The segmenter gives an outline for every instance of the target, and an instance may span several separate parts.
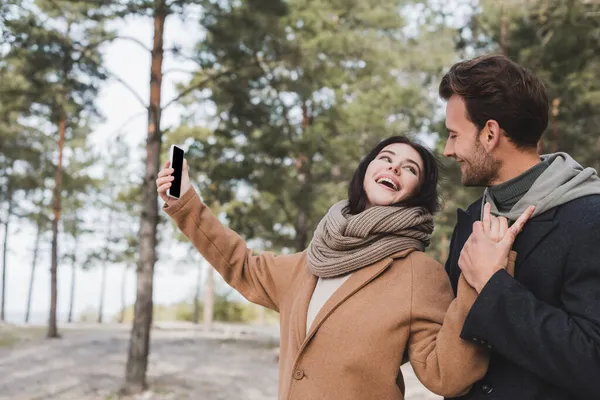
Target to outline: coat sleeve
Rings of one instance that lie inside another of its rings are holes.
[[[444,267],[447,274],[449,276],[452,289],[456,297],[457,291],[458,281],[454,272],[452,268],[452,263],[459,258],[455,256],[456,249],[455,251],[457,231],[457,227],[455,225],[450,241],[448,255]]]
[[[600,213],[593,214],[586,209],[587,217],[576,223],[577,234],[565,234],[565,240],[571,241],[566,260],[563,285],[560,293],[561,307],[556,307],[539,300],[524,286],[503,270],[498,271],[484,287],[467,318],[461,336],[468,340],[477,339],[488,344],[495,351],[552,384],[561,387],[575,396],[588,399],[600,397]]]
[[[440,264],[424,254],[415,252],[411,254],[412,286],[411,323],[409,343],[409,359],[418,379],[431,391],[441,396],[454,397],[466,393],[474,383],[482,378],[487,370],[490,355],[483,347],[459,337],[465,318],[477,296],[476,292],[461,275],[458,284],[458,294],[455,300],[448,277]]]
[[[167,213],[174,220],[178,227],[204,257],[217,271],[229,285],[238,291],[248,300],[279,312],[279,306],[281,299],[291,282],[293,275],[294,267],[303,262],[303,252],[290,255],[276,255],[270,252],[264,252],[259,255],[254,255],[240,236],[233,231],[223,226],[202,201],[194,190],[190,189],[178,201],[171,205],[163,208]]]

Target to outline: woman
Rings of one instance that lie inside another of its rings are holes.
[[[432,215],[438,208],[437,184],[438,174],[435,158],[427,149],[403,137],[392,137],[378,144],[360,163],[349,185],[348,200],[335,204],[319,224],[307,251],[289,255],[276,255],[270,252],[254,255],[241,237],[221,224],[190,186],[186,162],[184,167],[180,200],[165,196],[173,178],[168,162],[157,178],[158,191],[165,202],[164,210],[174,219],[179,228],[226,281],[250,301],[280,312],[281,347],[280,351],[279,398],[287,400],[326,399],[403,400],[404,385],[400,370],[405,351],[418,378],[428,389],[442,396],[456,396],[468,390],[472,384],[483,377],[487,368],[488,356],[480,346],[460,339],[460,329],[477,294],[462,278],[455,301],[447,275],[441,265],[423,252],[429,243],[433,227]]]

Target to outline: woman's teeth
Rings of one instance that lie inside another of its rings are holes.
[[[379,178],[376,182],[379,184],[384,184],[389,187],[397,191],[398,189],[397,185],[390,179],[385,177],[381,177],[383,178]]]

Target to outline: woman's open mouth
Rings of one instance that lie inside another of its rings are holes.
[[[393,191],[395,192],[399,190],[399,185],[391,179],[387,177],[381,177],[376,180],[377,184],[387,189],[388,190]]]

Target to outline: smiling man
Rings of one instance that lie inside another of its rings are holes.
[[[600,181],[594,169],[582,167],[566,153],[539,156],[536,146],[548,124],[548,99],[543,83],[529,71],[503,56],[489,55],[455,64],[443,78],[439,88],[440,96],[447,101],[446,118],[448,137],[444,152],[445,156],[453,158],[460,164],[463,185],[485,187],[484,195],[464,211],[459,210],[446,267],[455,292],[461,272],[479,294],[464,324],[461,337],[491,350],[491,362],[486,376],[460,399],[531,400],[600,399]],[[502,249],[490,242],[480,229],[473,231],[474,222],[481,220],[484,203],[489,203],[493,214],[514,221],[531,205],[536,206],[535,212],[511,248],[517,253],[514,277],[495,261],[503,258]]]

